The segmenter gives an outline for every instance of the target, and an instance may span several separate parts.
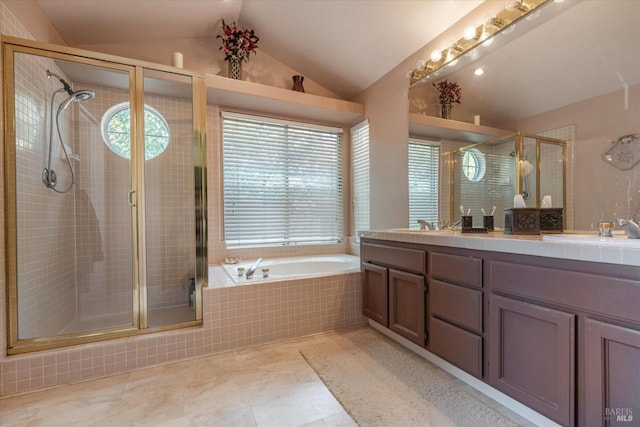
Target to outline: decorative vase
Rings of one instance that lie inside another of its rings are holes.
[[[300,75],[294,75],[293,77],[292,75],[293,83],[292,90],[295,91],[301,92],[305,92],[303,85],[304,76]]]
[[[452,103],[442,103],[441,106],[441,117],[444,119],[451,119],[452,107]]]
[[[229,78],[241,80],[242,78],[242,61],[238,59],[230,59],[228,63],[228,76]]]

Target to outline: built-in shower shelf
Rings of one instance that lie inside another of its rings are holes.
[[[236,80],[214,75],[206,75],[207,103],[227,107],[246,109],[294,118],[307,119],[348,126],[352,125],[364,119],[365,107],[361,104],[348,101],[284,89],[241,80]]]
[[[410,117],[409,135],[417,137],[421,137],[432,138],[440,140],[447,140],[474,143],[478,143],[516,133],[513,131],[495,128],[471,123],[412,113]]]

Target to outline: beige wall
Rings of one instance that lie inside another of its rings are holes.
[[[172,52],[181,52],[183,56],[184,68],[202,74],[209,74],[227,76],[227,64],[224,60],[224,56],[219,49],[220,41],[214,37],[209,38],[189,39],[182,39],[157,42],[131,42],[119,44],[103,44],[79,45],[74,47],[162,64],[171,65],[172,57]],[[266,85],[290,89],[292,85],[292,76],[300,73],[295,70],[277,61],[259,49],[251,56],[248,62],[243,63],[243,80],[249,81]],[[336,94],[305,77],[304,84],[305,92],[335,98],[340,98]]]

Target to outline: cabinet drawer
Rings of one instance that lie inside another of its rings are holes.
[[[447,361],[478,378],[482,378],[482,338],[476,335],[454,326],[435,318],[430,318],[430,350]]]
[[[475,290],[434,280],[430,284],[430,301],[431,315],[451,322],[478,333],[482,333],[482,291]]]
[[[431,273],[432,277],[456,283],[479,287],[482,287],[482,259],[478,258],[434,252],[432,252],[430,262]]]
[[[366,243],[361,244],[361,260],[364,262],[370,262],[384,265],[415,273],[426,274],[426,255],[425,251],[413,249]]]

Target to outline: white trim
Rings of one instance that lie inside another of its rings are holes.
[[[388,329],[369,318],[368,323],[372,328],[407,348],[475,389],[524,418],[537,425],[543,427],[561,427],[560,425],[485,383],[421,347]]]

